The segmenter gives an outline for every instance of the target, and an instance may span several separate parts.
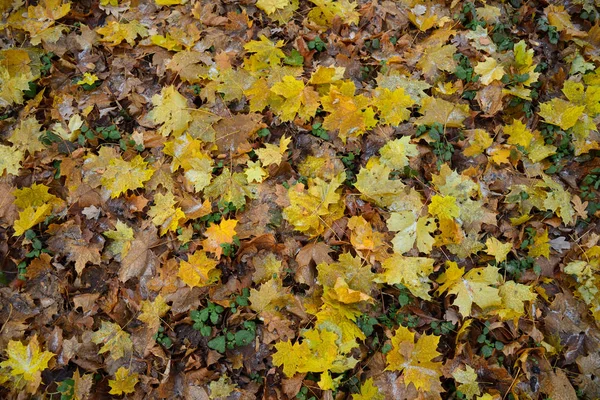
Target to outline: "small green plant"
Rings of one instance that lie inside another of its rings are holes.
[[[271,133],[269,129],[265,128],[263,128],[257,131],[257,136],[261,137],[262,138],[268,137]]]
[[[430,325],[434,334],[439,336],[448,334],[453,331],[456,327],[452,322],[448,321],[433,321]]]
[[[312,40],[308,42],[308,48],[311,50],[316,50],[317,52],[321,52],[325,50],[326,49],[326,45],[325,44],[319,36],[317,36]]]
[[[200,310],[194,310],[190,312],[190,317],[194,323],[193,328],[199,331],[204,337],[210,336],[212,331],[212,327],[217,325],[221,321],[221,316],[226,309],[220,305],[208,301],[208,303],[206,307]]]
[[[39,257],[43,253],[50,254],[50,251],[46,248],[41,240],[37,236],[34,230],[29,229],[25,233],[25,238],[31,242],[32,249],[27,253],[25,254],[26,260],[21,261],[17,266],[17,279],[22,280],[26,280],[27,267],[30,260]]]
[[[197,84],[192,84],[194,85],[190,85],[190,88],[196,96],[199,96],[201,92],[202,88],[201,86]]]
[[[232,313],[236,313],[238,307],[245,307],[249,305],[249,300],[250,292],[249,288],[242,288],[242,293],[238,295],[235,297],[234,302],[230,307],[230,309]]]
[[[233,243],[223,243],[219,246],[223,249],[223,254],[227,257],[233,257],[237,251],[241,244],[239,239],[237,235],[236,234],[233,238]]]
[[[475,5],[471,1],[464,4],[462,9],[460,13],[455,15],[455,19],[459,20],[464,27],[468,29],[475,30],[479,26],[485,27],[486,25],[485,21],[477,19],[477,13]]]
[[[344,183],[348,186],[353,186],[354,182],[356,182],[356,175],[360,166],[359,160],[360,150],[354,150],[356,151],[351,151],[347,153],[342,154],[340,158],[345,167],[346,178]]]
[[[504,51],[513,49],[514,43],[510,36],[510,26],[501,23],[497,23],[493,28],[491,37],[493,42],[495,43],[498,48],[498,51]]]
[[[298,393],[297,392],[296,399],[301,400],[316,400],[316,397],[314,396],[310,396],[309,398],[309,388],[303,385]]]
[[[222,331],[222,334],[212,339],[207,343],[208,347],[221,353],[225,353],[226,349],[233,349],[236,347],[242,347],[251,343],[254,339],[256,335],[256,323],[253,321],[245,321],[242,326],[244,327],[234,332],[228,331],[225,327]]]
[[[75,383],[74,379],[70,378],[63,381],[61,381],[57,386],[57,392],[60,393],[60,400],[72,400],[74,397],[75,393],[74,391],[75,387]]]
[[[157,334],[153,335],[153,339],[167,349],[169,349],[173,344],[172,340],[171,339],[165,332],[165,328],[161,326],[159,326]]]
[[[505,270],[507,274],[512,276],[518,279],[524,272],[528,270],[533,270],[538,276],[541,272],[540,267],[535,263],[533,258],[529,257],[524,257],[524,258],[506,261],[499,264],[499,268]]]
[[[357,325],[366,336],[370,336],[373,334],[375,325],[379,324],[377,319],[366,314],[362,314],[357,320]]]
[[[55,56],[54,52],[49,52],[41,56],[41,60],[42,66],[41,64],[40,71],[43,76],[49,75],[48,74],[52,66],[52,60]]]
[[[378,38],[374,38],[374,39],[365,41],[365,46],[367,49],[376,50],[380,49],[381,46],[380,41]]]
[[[294,49],[293,48],[289,56],[286,56],[283,60],[284,63],[288,65],[295,66],[302,66],[304,63],[304,58],[298,50]]]
[[[396,316],[397,323],[408,328],[416,328],[418,325],[419,321],[419,317],[416,315],[405,313],[398,313]]]
[[[597,196],[594,191],[600,191],[600,168],[595,168],[590,171],[583,179],[580,186],[581,192],[580,196],[582,200],[595,200]]]
[[[541,16],[537,22],[537,30],[541,32],[546,33],[548,37],[548,41],[552,44],[557,44],[559,40],[560,35],[555,26],[550,25],[548,20],[545,16]]]
[[[477,341],[478,343],[483,345],[480,352],[483,357],[488,358],[493,354],[494,350],[502,350],[505,345],[501,342],[496,340],[488,336],[490,332],[490,322],[485,320],[484,327],[482,333],[478,336]]]
[[[324,140],[329,140],[330,138],[326,130],[322,127],[322,123],[318,122],[312,125],[312,127],[311,134]]]
[[[468,57],[460,53],[455,53],[454,58],[458,63],[454,74],[457,78],[462,80],[467,83],[471,82],[475,82],[479,79],[479,75],[475,73],[473,68]]]

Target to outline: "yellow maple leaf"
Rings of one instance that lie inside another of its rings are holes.
[[[41,184],[34,183],[31,187],[26,187],[12,191],[15,198],[14,204],[20,209],[19,213],[19,217],[14,223],[13,227],[15,230],[14,236],[21,236],[26,230],[43,221],[47,216],[51,214],[55,206],[62,204],[62,200],[48,192],[49,187]]]
[[[292,121],[297,114],[301,119],[305,121],[314,116],[319,106],[319,95],[311,86],[305,86],[303,80],[298,80],[294,77],[290,75],[285,75],[281,81],[274,84],[270,90],[273,93],[284,98],[283,102],[271,99],[271,108],[279,114],[282,121]]]
[[[417,63],[417,67],[421,69],[425,77],[429,79],[435,77],[439,70],[453,73],[458,64],[454,57],[457,50],[457,47],[453,45],[447,45],[439,44],[434,46],[429,46],[425,48],[422,55]]]
[[[401,170],[410,163],[408,157],[413,157],[419,155],[419,151],[417,150],[417,146],[411,143],[411,138],[408,136],[401,137],[403,138],[388,141],[379,151],[381,156],[380,159],[382,163],[392,169]]]
[[[26,386],[26,392],[34,394],[42,381],[41,372],[48,368],[48,362],[56,355],[48,351],[41,351],[39,343],[36,334],[30,338],[27,346],[19,341],[10,340],[7,345],[6,352],[8,359],[0,363],[0,368],[4,368],[8,369],[6,377],[14,384],[17,390]],[[3,370],[2,374],[6,373]]]
[[[331,26],[335,18],[339,17],[342,22],[349,25],[352,24],[358,25],[360,14],[355,10],[358,4],[355,2],[351,2],[348,0],[341,0],[337,1],[331,0],[310,0],[316,6],[308,13],[308,18],[320,25],[327,26]]]
[[[264,61],[271,65],[279,64],[281,59],[285,57],[285,53],[280,49],[284,46],[284,41],[280,40],[275,43],[271,41],[264,35],[261,34],[258,41],[254,40],[249,42],[244,45],[244,49],[249,52],[254,54],[257,59]]]
[[[376,278],[376,282],[384,282],[391,285],[402,284],[415,296],[427,300],[431,300],[431,296],[427,293],[431,290],[429,275],[433,273],[433,269],[434,259],[422,257],[406,257],[399,254],[395,254],[383,261],[382,266],[385,271]]]
[[[442,374],[441,369],[443,363],[431,361],[441,355],[437,350],[440,336],[422,334],[415,344],[415,334],[405,327],[401,325],[391,338],[392,350],[386,354],[387,365],[386,370],[397,371],[402,372],[403,379],[406,386],[413,384],[417,390],[421,390],[425,392],[435,391],[440,392],[442,387],[439,381]]]
[[[133,344],[129,333],[121,329],[121,327],[117,324],[112,322],[102,321],[99,329],[93,333],[91,339],[94,344],[103,344],[98,353],[102,354],[109,351],[111,359],[117,360],[132,352]]]
[[[164,195],[160,193],[156,194],[154,200],[154,204],[148,212],[148,216],[152,217],[152,221],[155,225],[160,227],[160,235],[164,235],[167,231],[176,231],[180,223],[185,219],[185,215],[180,207],[175,207],[176,202],[173,193],[169,191]]]
[[[107,44],[110,46],[116,46],[125,40],[131,46],[134,46],[136,37],[139,36],[143,38],[148,36],[148,29],[137,20],[132,20],[129,22],[122,22],[110,21],[104,26],[96,29],[96,32],[103,36],[100,41],[107,42],[113,42]]]
[[[22,104],[24,99],[23,92],[29,90],[29,82],[35,79],[32,73],[19,73],[13,77],[4,66],[0,66],[0,107],[7,107],[15,103],[18,104]]]
[[[210,392],[209,400],[218,400],[230,398],[230,395],[236,390],[237,386],[236,384],[231,382],[231,379],[227,375],[223,374],[218,380],[210,382],[209,386]]]
[[[472,269],[465,274],[464,269],[459,267],[455,262],[447,261],[447,268],[445,272],[441,274],[437,281],[441,285],[438,289],[438,293],[446,292],[457,295],[452,305],[458,306],[460,313],[464,316],[471,316],[472,305],[476,304],[484,310],[489,309],[500,304],[501,300],[498,289],[492,286],[500,284],[502,278],[498,271],[498,268],[490,266]]]
[[[321,99],[323,109],[329,113],[325,118],[323,122],[323,128],[332,131],[339,131],[339,136],[345,144],[348,136],[356,137],[363,134],[377,124],[375,117],[375,113],[372,107],[368,105],[371,101],[362,95],[355,96],[355,84],[351,81],[347,81],[338,86],[331,86],[328,94]]]
[[[472,137],[468,147],[464,149],[463,154],[466,156],[470,157],[481,154],[491,146],[493,142],[493,140],[487,131],[483,129],[472,129],[465,132]]]
[[[191,287],[201,287],[208,286],[218,281],[221,275],[221,271],[217,269],[218,261],[208,258],[205,251],[198,250],[188,256],[188,261],[180,261],[178,276],[185,284]]]
[[[393,171],[376,157],[371,157],[365,166],[360,169],[355,186],[361,193],[361,198],[373,202],[377,205],[383,207],[388,207],[392,210],[396,209],[396,204],[401,201],[401,194],[405,187],[404,183],[400,180],[390,180],[389,175]]]
[[[415,103],[411,96],[406,93],[404,89],[400,87],[392,91],[387,88],[378,89],[371,103],[378,109],[381,122],[388,125],[396,126],[410,117],[410,111],[407,109],[415,104]]]
[[[115,198],[128,191],[144,187],[145,182],[149,180],[154,173],[154,168],[148,167],[148,163],[139,155],[136,155],[131,161],[127,162],[120,158],[114,158],[110,160],[109,164],[101,178],[102,185],[109,191],[111,198]]]
[[[550,246],[548,234],[548,230],[544,230],[543,234],[536,234],[533,241],[530,245],[528,251],[528,256],[536,258],[542,256],[548,259],[550,258]]]
[[[543,205],[545,208],[551,210],[561,217],[564,224],[568,225],[573,223],[577,220],[574,218],[575,212],[571,204],[571,194],[562,187],[562,185],[556,182],[548,176],[544,175],[543,178],[544,184],[551,189],[544,200]]]
[[[540,103],[540,110],[538,114],[540,117],[544,118],[545,122],[550,124],[559,126],[561,129],[566,130],[573,127],[577,123],[578,119],[582,116],[586,106],[578,106],[568,101],[558,98],[554,98],[548,102]]]
[[[77,85],[92,85],[100,79],[94,74],[90,74],[89,72],[85,72],[81,79],[77,81]]]
[[[13,144],[15,148],[24,152],[28,151],[31,154],[45,149],[45,146],[41,143],[39,139],[42,133],[41,130],[42,126],[33,115],[30,117],[20,121],[19,126],[15,128],[9,140]]]
[[[116,255],[118,254],[121,258],[126,256],[131,246],[131,243],[134,239],[134,234],[133,229],[126,224],[118,220],[115,226],[115,230],[107,231],[103,232],[103,235],[108,238],[114,241],[107,246],[107,250]]]
[[[470,114],[470,109],[468,104],[463,104],[451,102],[439,98],[427,97],[423,100],[420,112],[423,116],[415,121],[415,125],[432,125],[435,123],[439,123],[447,127],[452,127],[459,128],[463,126],[463,122]]]
[[[488,57],[486,56],[484,61],[477,64],[474,68],[474,72],[480,75],[480,80],[482,84],[487,86],[494,81],[500,81],[504,75],[505,71],[502,65],[498,65],[498,62],[492,57]]]
[[[280,310],[284,310],[293,300],[292,296],[289,292],[289,288],[284,288],[279,279],[272,278],[260,285],[258,289],[250,289],[250,293],[249,300],[251,309],[260,314],[267,313],[277,314]]]
[[[533,64],[534,49],[527,49],[525,41],[522,40],[517,43],[514,46],[515,66],[518,73],[522,75],[526,74],[530,77],[522,84],[525,86],[529,86],[533,83],[537,81],[540,73],[535,71],[537,64]]]
[[[311,329],[302,333],[303,341],[292,344],[288,341],[275,344],[276,352],[272,355],[273,364],[277,366],[283,365],[283,371],[286,376],[290,377],[297,373],[312,372],[314,373],[332,371],[330,372],[340,373],[352,368],[358,360],[351,358],[347,358],[337,345],[338,334],[326,330],[316,329]],[[331,378],[328,374],[323,374],[321,380],[323,385]]]
[[[248,160],[247,167],[244,172],[247,177],[248,182],[254,182],[261,183],[268,175],[267,171],[263,168],[260,161],[254,162]]]
[[[279,165],[283,159],[283,155],[286,151],[291,139],[284,136],[282,136],[279,142],[279,146],[267,143],[265,144],[265,148],[254,150],[257,156],[264,166],[275,165]]]
[[[171,308],[166,302],[162,295],[159,293],[153,301],[145,300],[141,301],[141,314],[136,318],[139,320],[147,324],[151,331],[156,331],[160,325],[160,318],[164,316]]]
[[[235,228],[238,222],[239,221],[233,219],[227,220],[223,219],[219,224],[212,224],[203,234],[208,238],[202,241],[203,248],[207,251],[215,254],[218,260],[223,252],[222,244],[230,244],[234,242],[234,237],[236,234]]]
[[[21,150],[14,149],[13,147],[0,144],[0,175],[4,173],[4,170],[8,174],[18,175],[20,168],[20,164],[23,160],[24,154]]]
[[[290,5],[290,0],[258,0],[256,3],[256,7],[264,11],[269,15],[273,14],[275,11],[283,9]]]
[[[171,134],[178,135],[182,133],[187,129],[189,124],[192,120],[192,116],[188,108],[187,99],[179,93],[175,87],[171,85],[162,89],[161,94],[155,94],[152,98],[153,109],[149,112],[148,116],[155,124],[163,124],[159,130],[163,136],[167,136]]]
[[[456,202],[456,198],[452,196],[442,196],[437,194],[431,197],[431,201],[428,207],[428,210],[431,215],[437,217],[439,220],[444,219],[449,219],[458,218],[460,210]]]
[[[348,221],[348,228],[352,231],[351,242],[356,250],[368,250],[373,251],[383,246],[385,237],[382,233],[373,230],[372,226],[361,216],[353,216]]]
[[[512,248],[512,243],[502,243],[497,239],[493,237],[489,237],[486,241],[486,247],[487,245],[486,253],[495,257],[496,263],[498,264],[506,260],[508,254]]]
[[[139,373],[130,373],[129,369],[124,367],[120,367],[115,374],[115,379],[108,382],[111,389],[108,393],[114,395],[119,395],[133,393],[135,390],[135,386],[139,381]]]
[[[360,388],[360,392],[352,395],[352,400],[384,400],[384,395],[379,392],[379,388],[375,385],[374,386],[373,378],[367,378]]]
[[[457,390],[458,390],[465,395],[466,399],[471,399],[475,396],[477,396],[480,394],[480,390],[477,381],[478,376],[474,369],[469,365],[465,365],[465,369],[464,370],[457,368],[452,372],[452,376],[459,385],[456,385]]]
[[[348,284],[342,277],[338,277],[333,288],[325,288],[328,293],[328,298],[341,302],[339,303],[350,304],[357,303],[365,301],[373,302],[373,299],[368,295],[364,293],[357,290],[351,289]]]
[[[507,143],[522,146],[526,149],[528,149],[534,137],[532,132],[527,128],[525,124],[520,121],[515,119],[511,125],[506,125],[503,129],[504,133],[508,135]]]
[[[395,252],[401,254],[405,253],[412,249],[415,243],[419,251],[427,254],[431,252],[434,240],[431,234],[436,230],[437,226],[434,219],[426,217],[421,217],[417,218],[417,214],[413,211],[392,212],[387,222],[388,230],[397,232],[397,234],[392,240],[393,247]]]
[[[285,219],[294,225],[295,230],[304,233],[313,237],[321,234],[336,220],[342,217],[344,209],[341,200],[341,190],[339,189],[345,178],[345,174],[343,172],[328,182],[318,178],[308,180],[308,190],[305,190],[303,185],[299,185],[291,186],[288,191],[290,205],[283,210],[283,215]]]
[[[510,319],[517,319],[524,315],[524,302],[530,302],[535,300],[537,296],[536,293],[532,292],[532,286],[520,284],[511,280],[504,283],[499,289],[499,293],[503,303],[493,312],[499,315],[501,319],[505,320]]]

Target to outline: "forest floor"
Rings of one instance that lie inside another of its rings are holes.
[[[600,134],[600,15],[595,1],[292,0],[0,0],[0,397],[19,399],[171,399],[600,399]]]

